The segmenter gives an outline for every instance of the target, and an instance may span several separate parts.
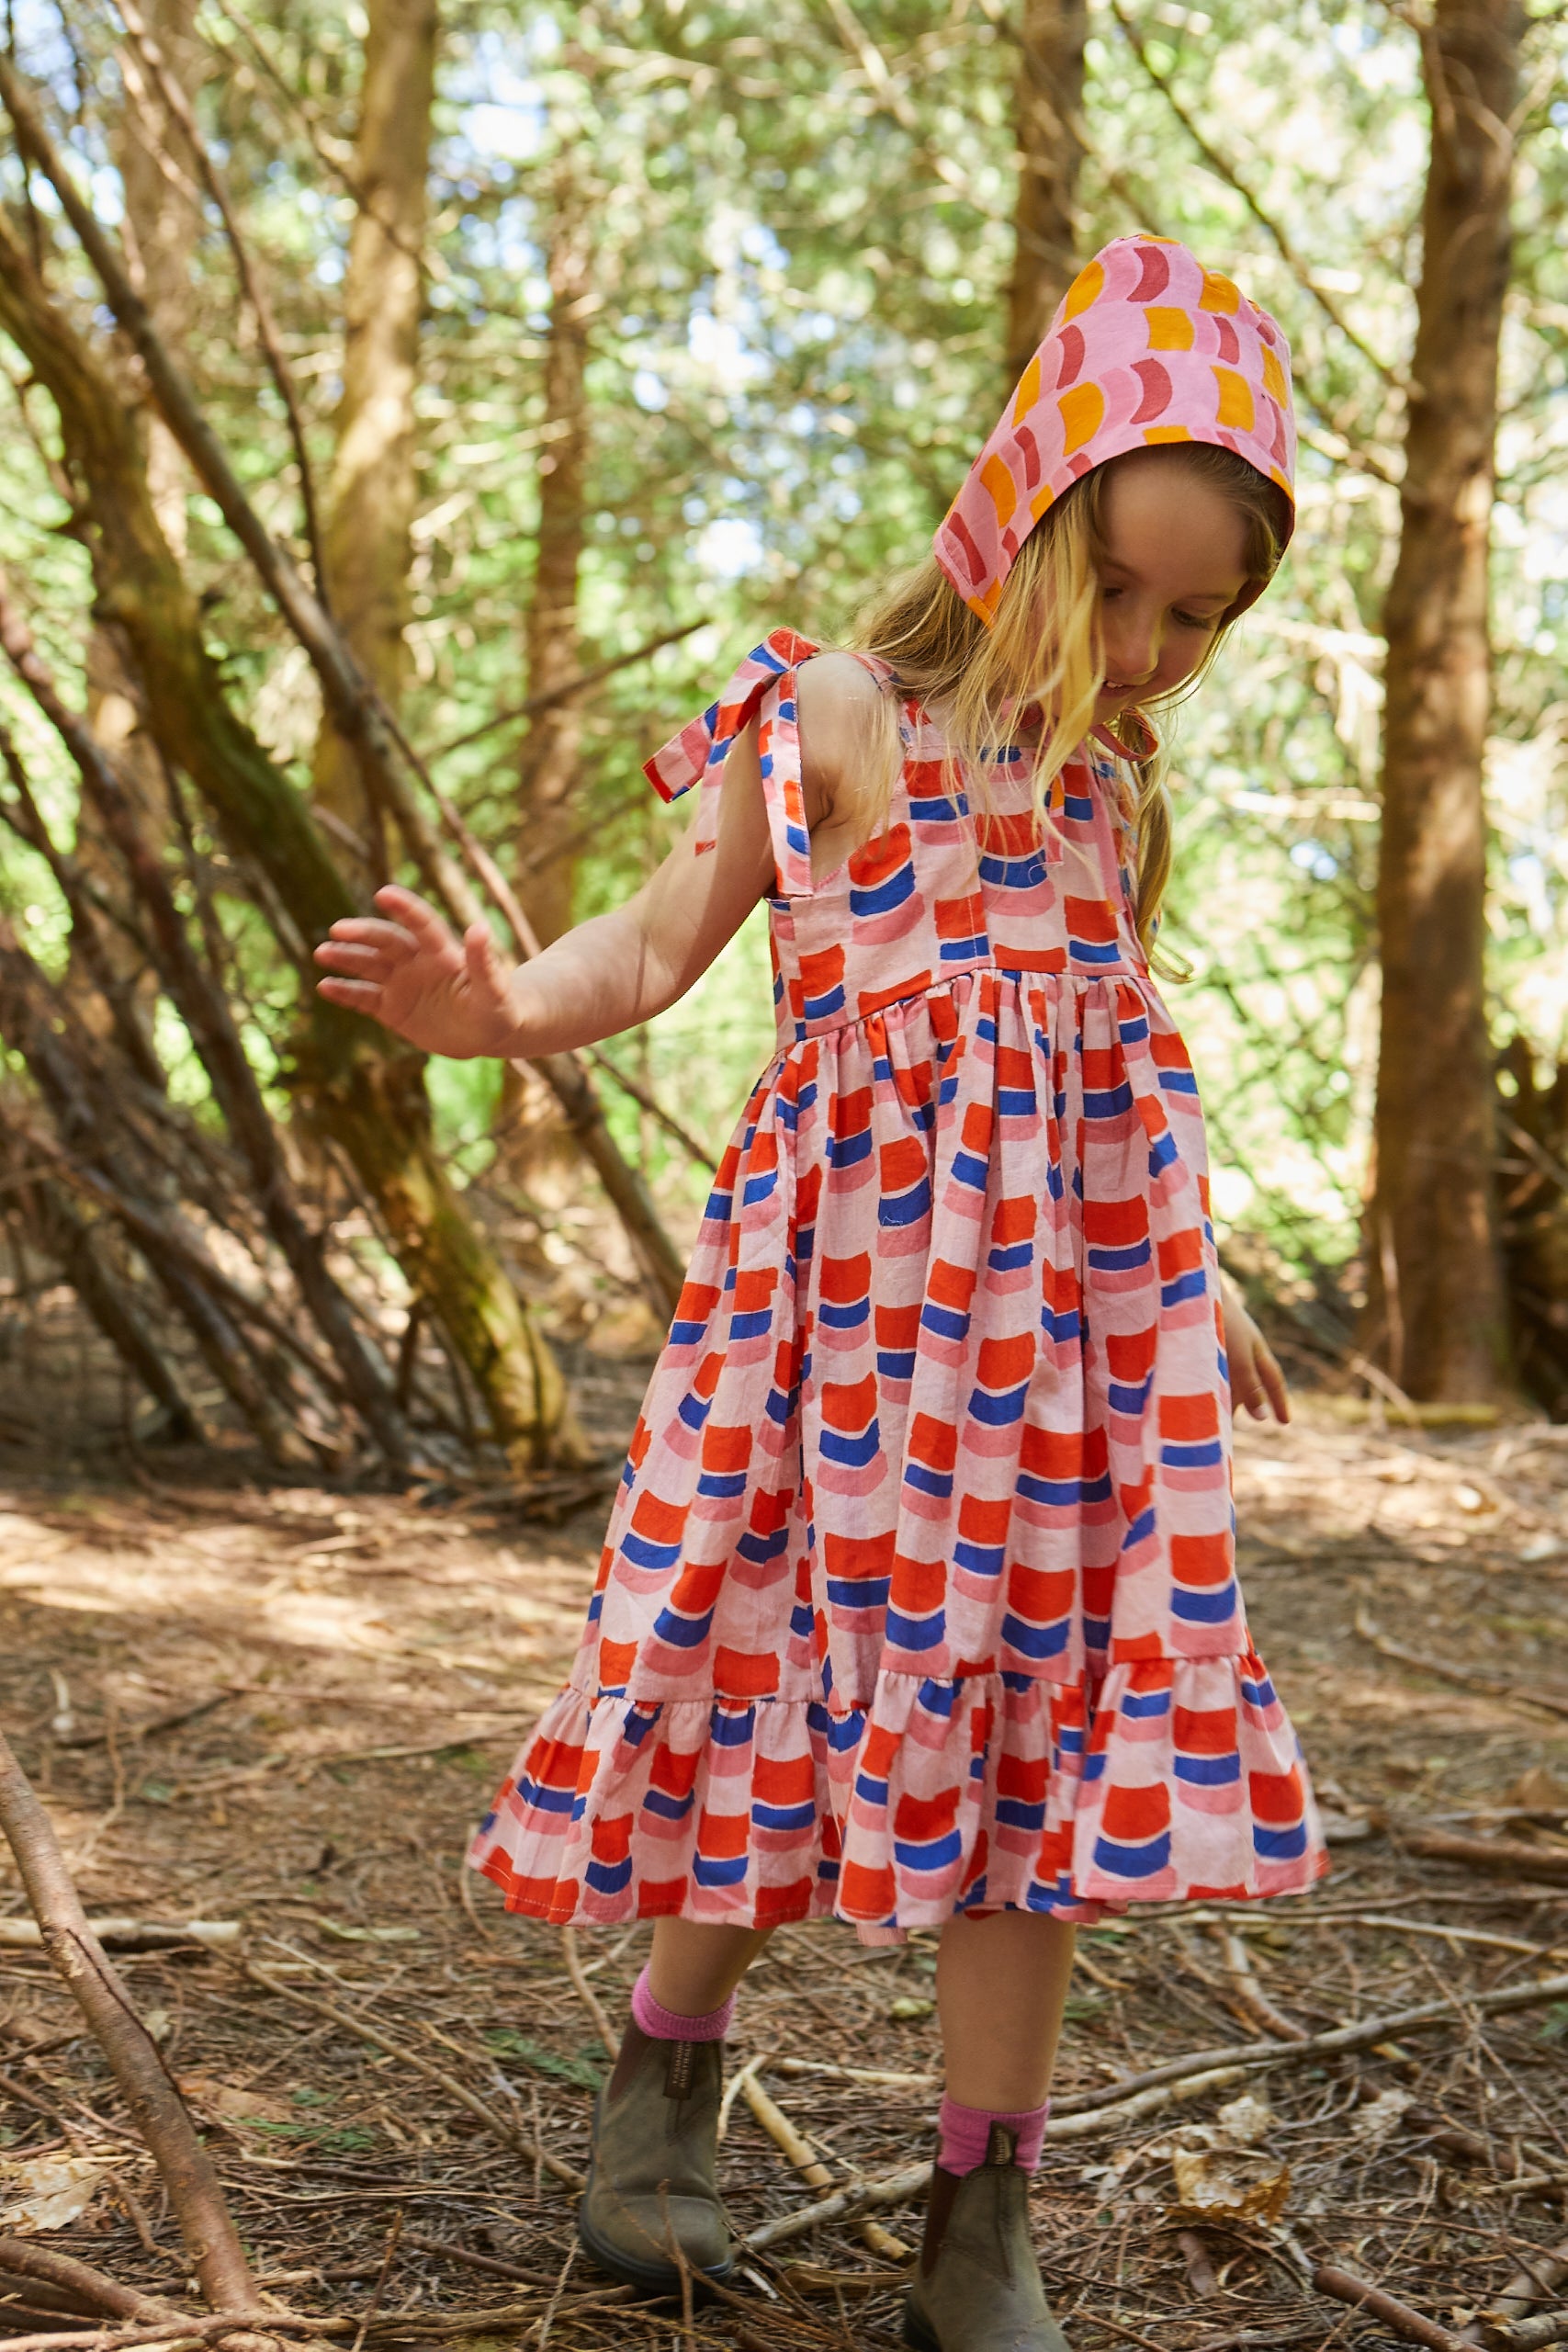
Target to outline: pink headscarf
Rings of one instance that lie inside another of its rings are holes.
[[[1294,432],[1289,346],[1278,325],[1224,277],[1205,269],[1183,244],[1141,233],[1110,243],[1079,274],[934,538],[938,562],[959,595],[989,625],[1003,584],[1027,536],[1054,500],[1095,466],[1134,449],[1183,441],[1206,442],[1231,449],[1287,493],[1293,521]]]

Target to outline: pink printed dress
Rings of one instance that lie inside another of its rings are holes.
[[[517,1911],[554,1922],[615,1923],[663,1915],[763,1927],[831,1913],[873,1940],[960,1912],[1018,1907],[1080,1920],[1136,1900],[1272,1895],[1309,1886],[1325,1860],[1295,1737],[1249,1636],[1235,1575],[1228,1402],[1201,1112],[1187,1053],[1150,978],[1131,920],[1127,791],[1111,757],[1089,750],[1055,779],[1041,829],[1022,753],[998,759],[984,813],[954,790],[931,715],[901,699],[904,758],[886,832],[814,888],[800,778],[795,673],[815,648],[782,630],[750,656],[716,706],[649,765],[667,797],[701,778],[711,839],[725,751],[755,715],[779,885],[770,906],[779,1041],[717,1175],[678,1312],[633,1438],[578,1662],[477,1834],[472,1858]]]

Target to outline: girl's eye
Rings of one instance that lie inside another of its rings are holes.
[[[1180,626],[1211,633],[1217,625],[1217,616],[1201,616],[1178,612],[1173,616]]]

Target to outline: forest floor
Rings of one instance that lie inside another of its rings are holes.
[[[149,1452],[114,1482],[0,1453],[0,1715],[43,1792],[93,1914],[243,1922],[238,1946],[127,1954],[119,1963],[200,2120],[263,2280],[304,2309],[372,2319],[370,2346],[458,2340],[577,2347],[689,2345],[800,2352],[897,2342],[900,2274],[889,2240],[826,2222],[749,2259],[722,2303],[637,2304],[574,2255],[571,2191],[517,2147],[519,2134],[576,2174],[587,2162],[590,2092],[606,2063],[592,2005],[621,2017],[647,1931],[582,1935],[575,1984],[558,1933],[513,1919],[459,1866],[468,1830],[571,1653],[596,1557],[601,1507],[546,1532],[494,1504],[267,1486]],[[1239,1433],[1241,1548],[1254,1630],[1303,1735],[1331,1822],[1335,1871],[1312,1896],[1235,1914],[1235,1939],[1205,1910],[1117,1919],[1083,1936],[1053,2136],[1032,2199],[1045,2274],[1075,2351],[1395,2345],[1384,2324],[1307,2287],[1301,2260],[1337,2264],[1457,2331],[1568,2231],[1568,1997],[1503,2010],[1473,1999],[1568,1966],[1568,1431],[1538,1426],[1450,1432],[1348,1424],[1309,1398],[1292,1428]],[[868,1951],[842,1929],[782,1931],[743,1990],[733,2051],[813,2143],[835,2185],[883,2176],[931,2153],[937,2064],[931,1936]],[[103,2064],[39,1955],[4,1943],[21,1893],[0,1865],[0,2227],[39,2154],[96,2157],[106,2176],[89,2205],[45,2242],[151,2289],[179,2289],[175,2232]],[[1362,2022],[1437,2002],[1444,2014],[1348,2053],[1280,2052],[1148,2111],[1091,2120],[1124,2078],[1194,2052]],[[725,2193],[742,2231],[799,2211],[815,2197],[741,2099],[728,2121]],[[1516,1850],[1441,1860],[1413,1850],[1432,1832]],[[636,1397],[632,1367],[599,1398],[606,1430]],[[912,2245],[919,2204],[879,2208],[880,2228]],[[17,2286],[0,2334],[39,2327]]]

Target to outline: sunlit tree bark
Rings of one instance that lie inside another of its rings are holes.
[[[1417,1399],[1484,1400],[1507,1385],[1508,1349],[1495,1216],[1493,1079],[1484,997],[1485,822],[1483,764],[1491,698],[1488,584],[1500,334],[1509,270],[1513,128],[1523,15],[1513,0],[1438,0],[1421,38],[1432,128],[1398,560],[1386,605],[1387,699],[1378,902],[1383,975],[1373,1192],[1369,1216],[1370,1332],[1393,1376]]]
[[[544,418],[537,469],[538,520],[535,574],[524,625],[524,655],[528,695],[547,695],[580,674],[582,665],[579,622],[580,582],[586,531],[585,481],[591,447],[586,383],[592,247],[589,216],[572,164],[568,160],[557,169],[547,193],[545,229],[550,302],[543,378]],[[571,926],[580,845],[581,705],[570,697],[543,709],[531,722],[520,748],[518,773],[517,869],[519,898],[541,944],[558,938]],[[515,1065],[508,1068],[499,1106],[500,1131],[510,1164],[536,1177],[544,1162],[572,1157],[558,1103],[539,1079]]]
[[[161,332],[183,344],[190,319],[193,256],[200,222],[192,196],[191,157],[177,126],[168,121],[138,56],[128,45],[120,53],[120,100],[114,125],[113,151],[123,190],[122,235],[133,280]],[[134,682],[126,673],[118,633],[100,623],[89,636],[86,658],[90,720],[102,745],[112,753],[155,838],[162,838],[168,823],[164,786],[154,745],[140,730]],[[177,556],[185,551],[187,469],[175,439],[160,418],[142,409],[137,415],[144,444],[149,492],[160,526]],[[197,79],[192,0],[148,0],[146,16],[168,67],[189,94]],[[96,813],[83,809],[77,848],[85,865],[112,895],[121,887],[115,857],[99,840]],[[107,950],[128,970],[134,955],[111,937]],[[95,996],[90,981],[71,992],[91,1014]],[[152,990],[152,975],[141,973],[138,984]]]
[[[1015,255],[1009,292],[1007,368],[1010,385],[1022,373],[1077,268],[1077,187],[1081,162],[1087,0],[1024,0],[1015,101],[1015,126],[1020,162],[1015,214]]]
[[[551,298],[544,377],[545,433],[538,463],[538,537],[534,589],[525,621],[525,650],[528,695],[546,695],[577,675],[581,668],[577,603],[585,531],[585,475],[590,449],[586,387],[591,248],[589,216],[570,167],[556,175],[548,232],[548,266]],[[581,816],[572,805],[579,776],[581,707],[571,698],[550,706],[530,726],[520,754],[519,852],[523,901],[540,941],[547,944],[570,927],[576,860],[568,846]]]
[[[323,548],[325,599],[361,667],[392,708],[398,706],[404,674],[411,526],[417,498],[414,409],[431,111],[438,28],[437,0],[371,0],[354,170],[356,207],[345,280],[343,385]],[[383,814],[367,802],[363,765],[327,716],[314,752],[315,797],[366,847],[366,866],[378,881],[388,874]]]

